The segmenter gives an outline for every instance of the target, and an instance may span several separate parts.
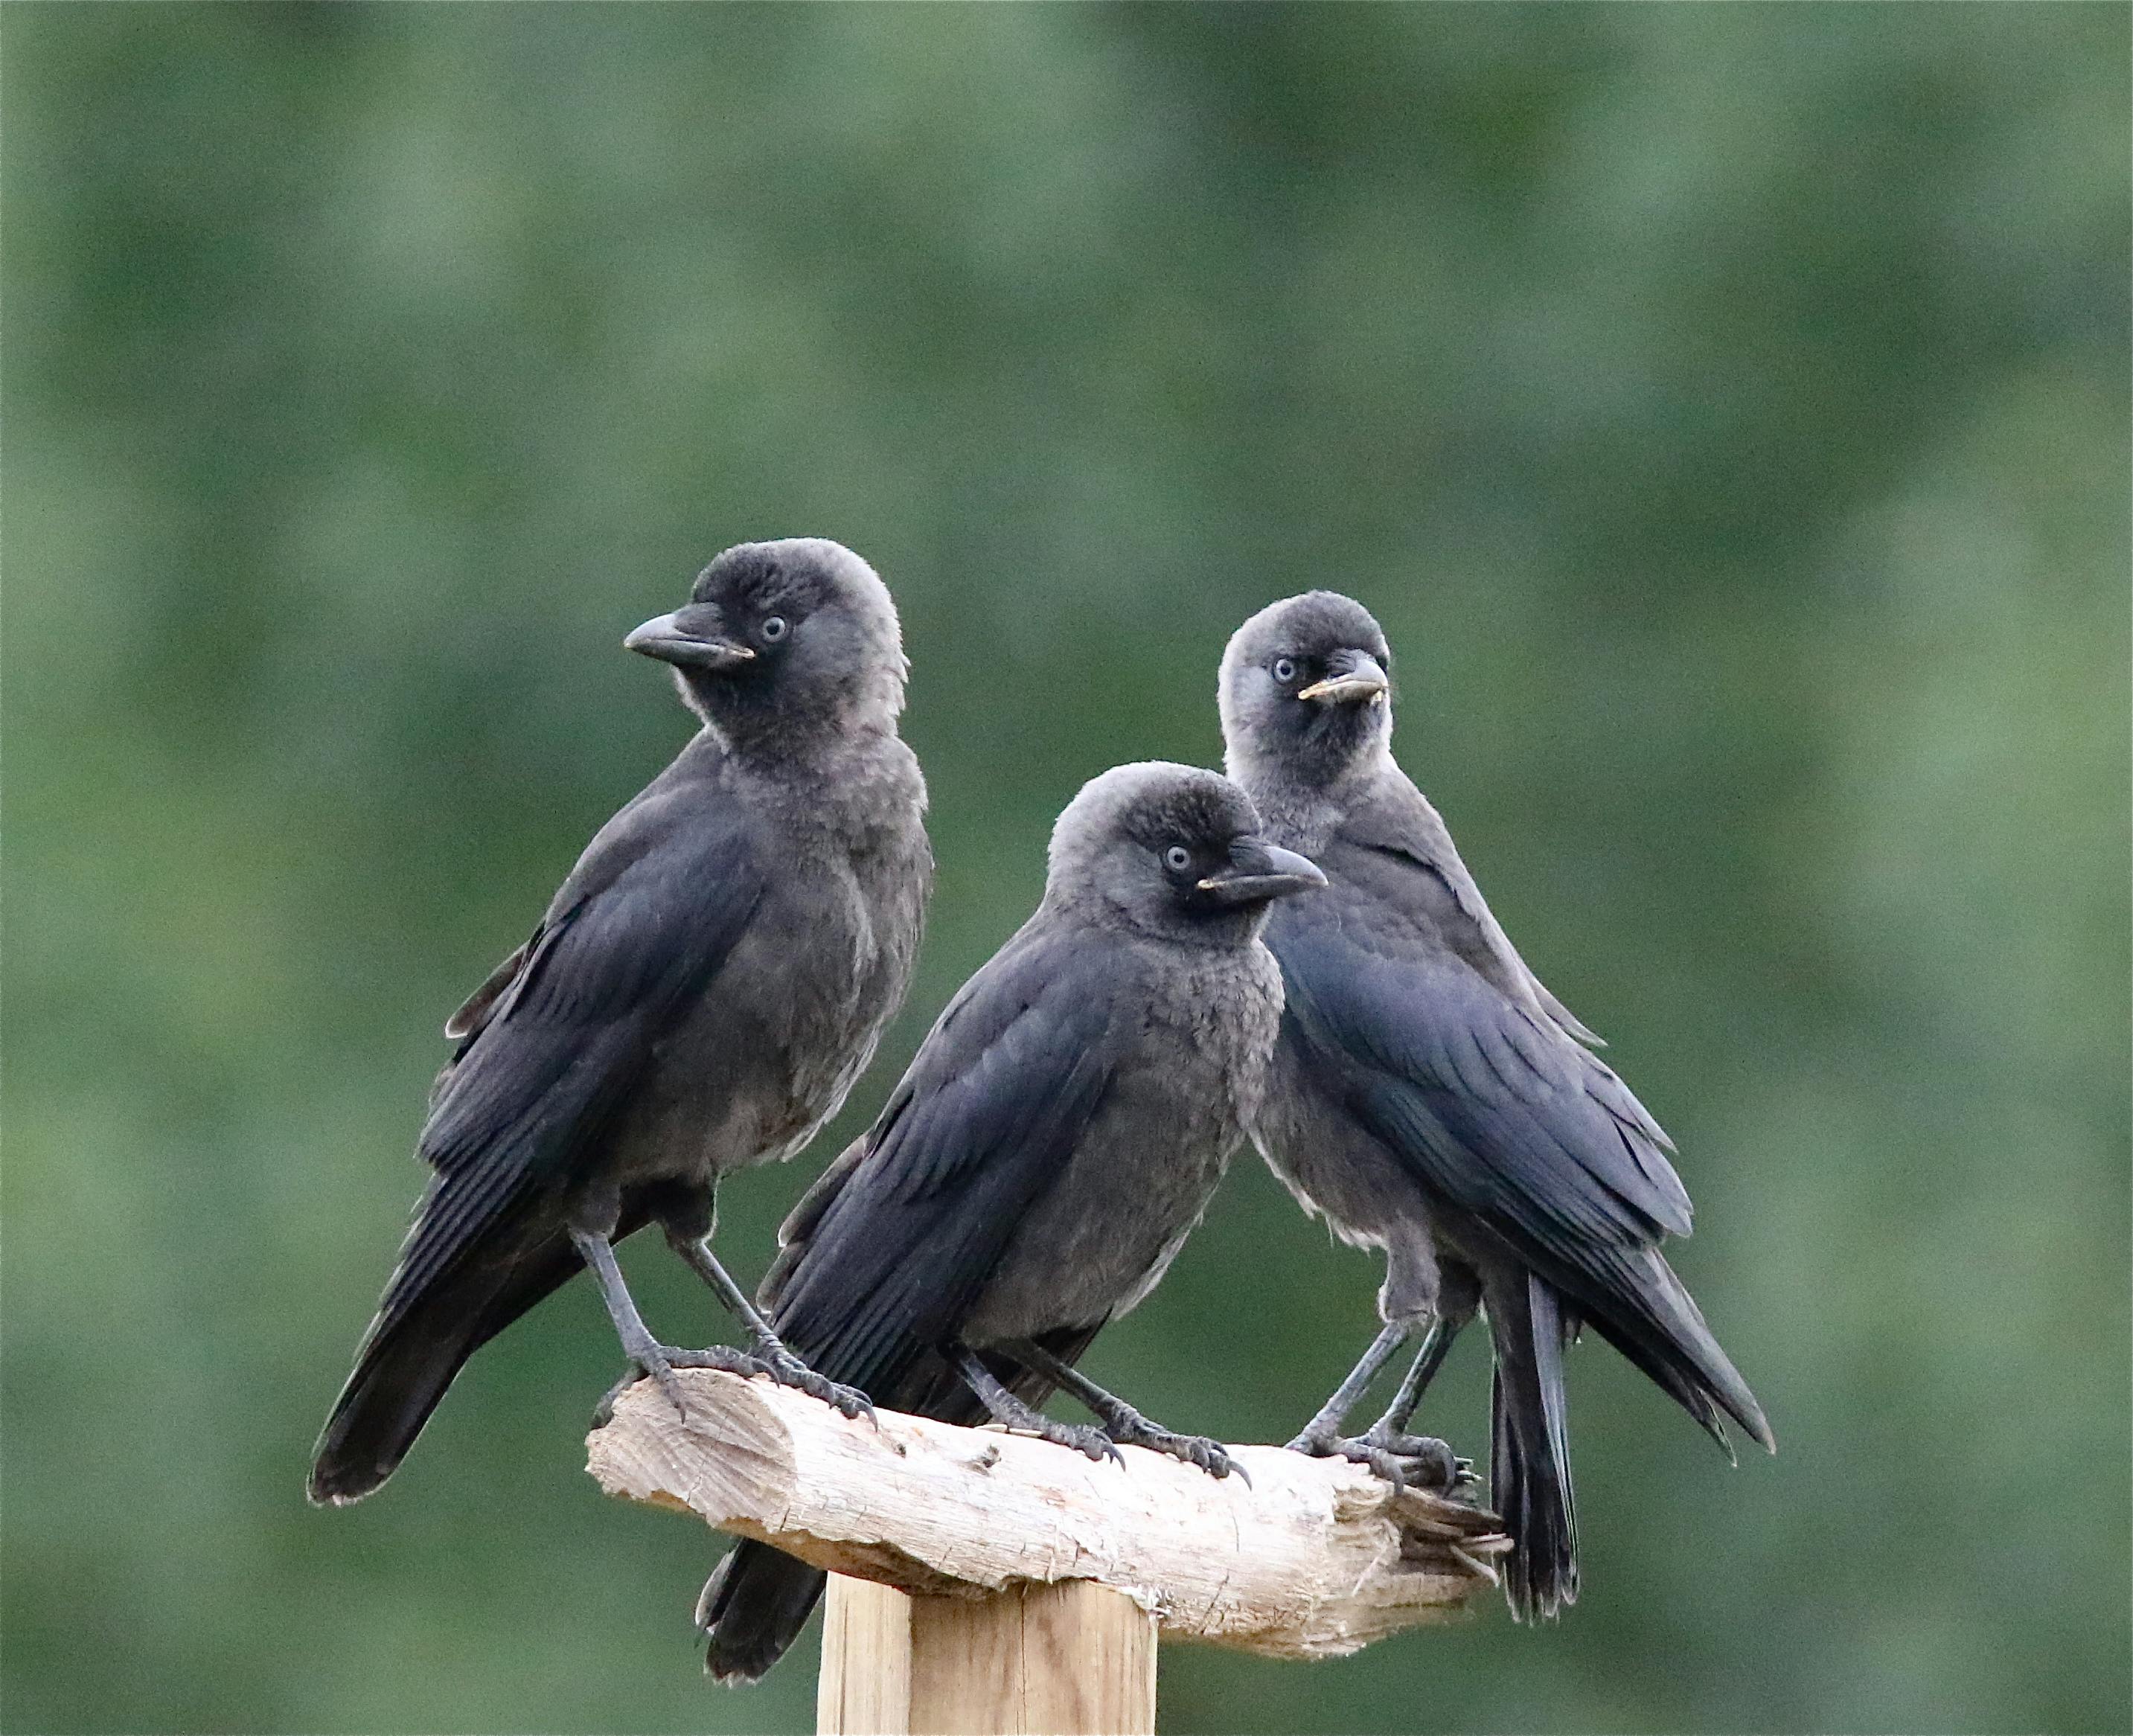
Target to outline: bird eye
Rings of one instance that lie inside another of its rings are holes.
[[[1183,873],[1191,867],[1192,855],[1184,845],[1173,844],[1165,850],[1163,858],[1166,867],[1173,873]]]
[[[1272,673],[1277,683],[1286,685],[1293,681],[1297,675],[1297,665],[1293,659],[1284,656],[1275,660],[1272,666]]]
[[[775,642],[784,638],[788,630],[788,624],[782,616],[773,615],[764,619],[760,629],[762,637],[767,642]]]

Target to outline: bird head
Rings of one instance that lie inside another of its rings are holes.
[[[886,586],[867,562],[836,542],[816,537],[738,545],[719,555],[696,579],[687,605],[639,625],[624,640],[625,647],[672,665],[685,702],[739,748],[764,742],[787,745],[809,734],[846,733],[856,728],[892,729],[902,708],[906,669],[897,613]]]
[[[1262,835],[1259,816],[1245,791],[1219,773],[1168,762],[1144,762],[1115,767],[1089,781],[1059,816],[1051,843],[1046,902],[1056,907],[1105,911],[1143,933],[1209,945],[1244,945],[1257,935],[1273,900],[1325,886],[1327,878],[1307,858],[1272,844]]]
[[[1272,772],[1323,783],[1385,749],[1391,734],[1391,656],[1379,623],[1361,605],[1336,593],[1320,589],[1274,604],[1247,620],[1230,638],[1221,666],[1219,704],[1231,772]]]

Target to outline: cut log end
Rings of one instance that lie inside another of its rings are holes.
[[[1123,1464],[1100,1463],[1033,1437],[956,1426],[892,1411],[857,1421],[768,1379],[677,1370],[690,1406],[686,1421],[652,1383],[640,1383],[618,1400],[611,1422],[589,1437],[589,1470],[610,1495],[697,1516],[715,1529],[763,1540],[826,1570],[924,1595],[977,1598],[1002,1590],[1087,1580],[1121,1592],[1155,1618],[1161,1636],[1292,1659],[1342,1656],[1391,1633],[1455,1617],[1509,1546],[1490,1513],[1422,1490],[1398,1492],[1360,1466],[1262,1445],[1229,1449],[1248,1477],[1217,1479],[1162,1455],[1126,1446]]]

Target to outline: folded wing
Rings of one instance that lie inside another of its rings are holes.
[[[1619,1078],[1545,1014],[1484,974],[1498,955],[1430,868],[1375,848],[1345,844],[1322,856],[1334,889],[1278,914],[1268,937],[1284,969],[1289,1032],[1344,1091],[1349,1109],[1426,1189],[1503,1245],[1723,1440],[1717,1406],[1767,1443],[1764,1415],[1658,1250],[1663,1236],[1689,1231],[1688,1198],[1666,1156],[1666,1137]]]

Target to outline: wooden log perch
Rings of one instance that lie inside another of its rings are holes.
[[[1361,1467],[1259,1445],[1229,1449],[1252,1480],[1217,1479],[1163,1455],[1127,1446],[1121,1467],[1026,1435],[959,1427],[884,1410],[876,1427],[768,1381],[691,1369],[677,1372],[690,1402],[686,1422],[653,1383],[640,1382],[617,1402],[612,1422],[589,1437],[589,1469],[609,1494],[697,1516],[715,1528],[766,1541],[821,1568],[925,1597],[974,1599],[1082,1580],[1111,1588],[1152,1615],[1163,1638],[1201,1642],[1272,1657],[1306,1659],[1345,1656],[1389,1633],[1452,1617],[1476,1585],[1495,1584],[1493,1561],[1509,1547],[1490,1513],[1416,1489],[1399,1493]]]

